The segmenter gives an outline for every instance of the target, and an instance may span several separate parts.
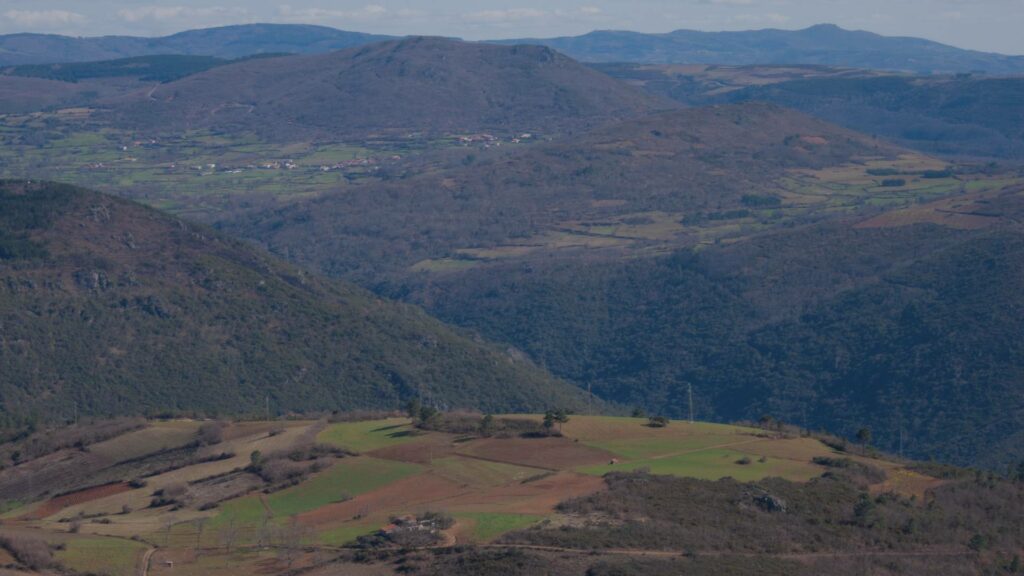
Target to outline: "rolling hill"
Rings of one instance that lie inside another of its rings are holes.
[[[194,129],[257,133],[271,139],[294,138],[296,134],[335,139],[358,134],[426,132],[439,133],[490,131],[547,133],[586,126],[674,106],[672,102],[645,94],[586,67],[547,48],[526,46],[503,47],[433,38],[411,38],[321,55],[266,58],[217,68],[110,103],[115,123],[153,132],[177,132]]]
[[[850,31],[831,24],[824,24],[794,31],[772,29],[735,32],[711,32],[680,30],[663,34],[647,34],[625,31],[596,31],[582,36],[547,39],[522,39],[503,41],[509,43],[534,43],[551,47],[581,61],[590,62],[631,62],[642,63],[748,65],[752,64],[819,65],[886,70],[901,70],[926,74],[937,73],[978,72],[993,74],[1015,74],[1024,72],[1024,56],[1011,56],[960,49],[924,39],[901,37],[888,37],[864,31]]]
[[[561,377],[590,385],[607,400],[682,414],[687,410],[686,382],[697,386],[700,415],[719,420],[760,417],[764,413],[850,435],[867,424],[884,447],[909,453],[998,467],[1019,458],[1022,359],[1015,330],[1019,279],[1019,188],[1013,175],[957,173],[947,165],[769,104],[747,104],[667,112],[422,177],[369,184],[223,224],[227,230],[259,240],[279,255],[423,306],[443,319],[518,348]],[[1005,345],[996,352],[980,343],[993,336]]]
[[[164,37],[152,38],[117,36],[85,38],[39,34],[15,34],[0,36],[0,66],[98,61],[143,56],[171,54],[206,56],[232,59],[258,54],[327,52],[390,39],[385,36],[343,31],[327,27],[307,25],[251,24],[187,31]]]
[[[656,94],[672,98],[689,105],[699,106],[730,102],[758,101],[769,102],[804,112],[863,133],[884,137],[902,146],[929,153],[954,157],[1016,159],[1024,158],[1024,115],[1020,115],[1020,103],[1024,97],[1024,78],[989,78],[966,75],[948,76],[918,76],[885,74],[860,70],[813,67],[734,67],[708,66],[692,67],[624,64],[596,66],[599,70]]]
[[[858,158],[896,157],[899,150],[857,134],[772,105],[749,104],[667,112],[606,126],[591,132],[531,146],[516,154],[480,159],[470,149],[456,168],[412,178],[395,177],[277,209],[267,210],[220,223],[228,231],[257,239],[276,252],[339,276],[356,277],[369,284],[418,272],[419,266],[471,264],[471,260],[538,249],[542,253],[646,253],[677,241],[683,218],[719,220],[760,201],[772,204],[784,190],[782,181],[790,169],[836,166]],[[616,238],[602,238],[588,229],[624,219],[636,225],[662,227],[652,240],[621,247]],[[698,236],[682,234],[683,242]]]
[[[271,408],[275,413],[367,407],[394,408],[413,396],[441,405],[525,409],[553,404],[582,405],[582,393],[530,364],[491,347],[462,337],[413,307],[382,301],[352,286],[318,279],[206,228],[194,226],[133,203],[64,185],[7,181],[0,188],[0,340],[0,400],[6,414],[68,419],[75,414],[131,414],[169,410],[238,414]]]

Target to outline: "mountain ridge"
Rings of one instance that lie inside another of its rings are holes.
[[[867,31],[847,30],[833,24],[821,24],[800,30],[769,29],[742,31],[709,32],[683,29],[661,34],[649,34],[626,31],[596,31],[580,36],[545,39],[514,39],[499,41],[503,43],[537,43],[551,47],[584,62],[624,62],[658,64],[708,64],[731,65],[769,64],[790,65],[822,65],[885,70],[902,70],[924,73],[984,72],[994,74],[1024,73],[1024,56],[1015,56],[962,49],[922,38],[885,36]]]
[[[980,71],[992,74],[1024,73],[1024,57],[965,49],[915,37],[891,37],[864,31],[845,30],[833,24],[820,24],[801,30],[764,29],[760,30],[711,32],[681,29],[665,33],[644,33],[621,30],[597,30],[584,35],[537,39],[507,39],[484,41],[499,44],[545,44],[581,61],[604,62],[747,64],[820,64],[851,67],[906,70],[922,73]],[[159,38],[120,36],[85,38],[24,33],[0,36],[0,66],[96,60],[169,53],[233,58],[271,52],[320,53],[381,41],[392,40],[397,37],[344,31],[322,26],[274,24],[250,24],[186,31]],[[780,50],[779,44],[791,43],[791,47]]]

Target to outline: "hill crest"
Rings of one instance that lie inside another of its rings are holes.
[[[224,66],[109,102],[116,122],[153,131],[213,128],[256,132],[272,139],[299,135],[338,138],[348,135],[387,132],[457,132],[487,130],[519,132],[572,130],[677,105],[628,86],[544,47],[477,44],[430,37],[414,37],[325,54],[257,59]]]

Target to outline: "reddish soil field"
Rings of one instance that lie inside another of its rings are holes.
[[[423,437],[423,440],[408,444],[402,444],[378,449],[365,453],[370,456],[382,459],[428,465],[432,460],[446,457],[455,453],[455,445],[449,437],[437,435]]]
[[[92,488],[72,493],[54,498],[43,504],[32,511],[19,518],[19,520],[41,520],[58,513],[62,510],[71,506],[82,504],[110,496],[130,491],[131,487],[126,483],[117,483]]]
[[[565,472],[560,472],[531,482],[511,484],[457,497],[445,503],[446,509],[455,510],[482,511],[542,515],[552,513],[559,503],[574,498],[587,496],[606,489],[606,482],[601,477]]]
[[[507,463],[553,471],[583,466],[605,464],[615,457],[611,453],[563,438],[520,439],[488,439],[472,442],[456,449],[457,454],[491,461]]]
[[[300,523],[311,525],[320,525],[346,521],[358,516],[374,516],[383,513],[389,514],[401,511],[413,511],[432,504],[447,501],[471,492],[455,483],[439,476],[428,473],[400,480],[375,491],[360,495],[348,501],[331,504],[297,516]]]

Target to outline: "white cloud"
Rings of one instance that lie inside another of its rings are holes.
[[[234,18],[243,18],[247,16],[247,10],[239,7],[229,7],[217,6],[200,8],[185,6],[145,6],[134,8],[119,9],[118,15],[122,20],[132,23],[147,21],[159,21],[189,19],[205,19],[213,17]]]
[[[498,23],[537,19],[543,18],[549,14],[545,11],[531,8],[511,8],[513,9],[493,10],[488,10],[469,13],[464,15],[462,19],[472,22],[481,22]]]
[[[313,22],[319,20],[374,20],[389,15],[389,11],[383,6],[375,4],[369,4],[355,10],[345,10],[321,8],[298,8],[285,4],[278,7],[278,13],[281,18],[291,22]],[[401,17],[409,17],[420,14],[420,11],[402,10],[396,14]]]
[[[83,24],[88,20],[83,14],[62,10],[8,10],[2,14],[2,18],[22,28],[50,28],[63,26]]]
[[[767,14],[739,14],[733,17],[734,21],[743,23],[747,23],[779,25],[789,23],[792,19],[788,16],[776,13],[769,13]]]

